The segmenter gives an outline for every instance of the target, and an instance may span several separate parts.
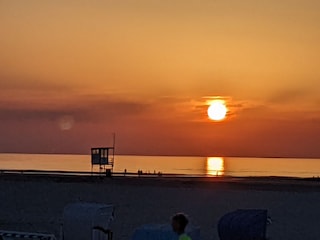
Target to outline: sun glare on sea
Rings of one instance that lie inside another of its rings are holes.
[[[208,108],[207,113],[208,113],[208,117],[212,120],[216,121],[220,121],[224,119],[225,119],[227,112],[227,108],[224,102],[225,101],[220,100],[216,100],[212,102]]]
[[[207,174],[210,175],[215,176],[219,176],[224,175],[224,159],[221,157],[208,157],[207,160]]]

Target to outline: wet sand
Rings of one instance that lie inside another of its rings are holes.
[[[114,239],[119,240],[129,239],[136,227],[148,223],[168,223],[171,215],[176,212],[184,212],[188,214],[193,225],[199,226],[201,230],[201,239],[218,239],[217,230],[218,220],[226,213],[241,208],[260,208],[267,209],[273,221],[266,231],[271,239],[309,240],[318,239],[319,235],[320,201],[320,183],[317,179],[305,180],[278,178],[142,178],[119,177],[115,178],[64,177],[7,175],[0,175],[0,229],[11,230],[47,232],[53,233],[59,236],[63,210],[64,206],[69,203],[79,201],[85,201],[115,204]]]

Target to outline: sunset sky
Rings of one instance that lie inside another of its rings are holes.
[[[45,153],[89,153],[90,147],[110,145],[112,133],[116,132],[116,154],[162,155],[314,157],[320,157],[320,0],[270,0],[266,1],[248,0],[171,0],[142,0],[138,1],[60,0],[55,1],[33,0],[0,0],[0,152]],[[217,122],[208,119],[207,110],[209,102],[215,98],[224,100],[229,111],[225,120]]]

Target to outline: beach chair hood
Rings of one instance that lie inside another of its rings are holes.
[[[220,240],[265,240],[266,238],[267,211],[262,209],[241,209],[229,213],[225,215],[219,220],[218,227],[218,232]]]

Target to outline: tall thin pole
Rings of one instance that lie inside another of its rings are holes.
[[[115,133],[113,133],[113,157],[112,170],[113,170],[114,163],[115,159]]]

